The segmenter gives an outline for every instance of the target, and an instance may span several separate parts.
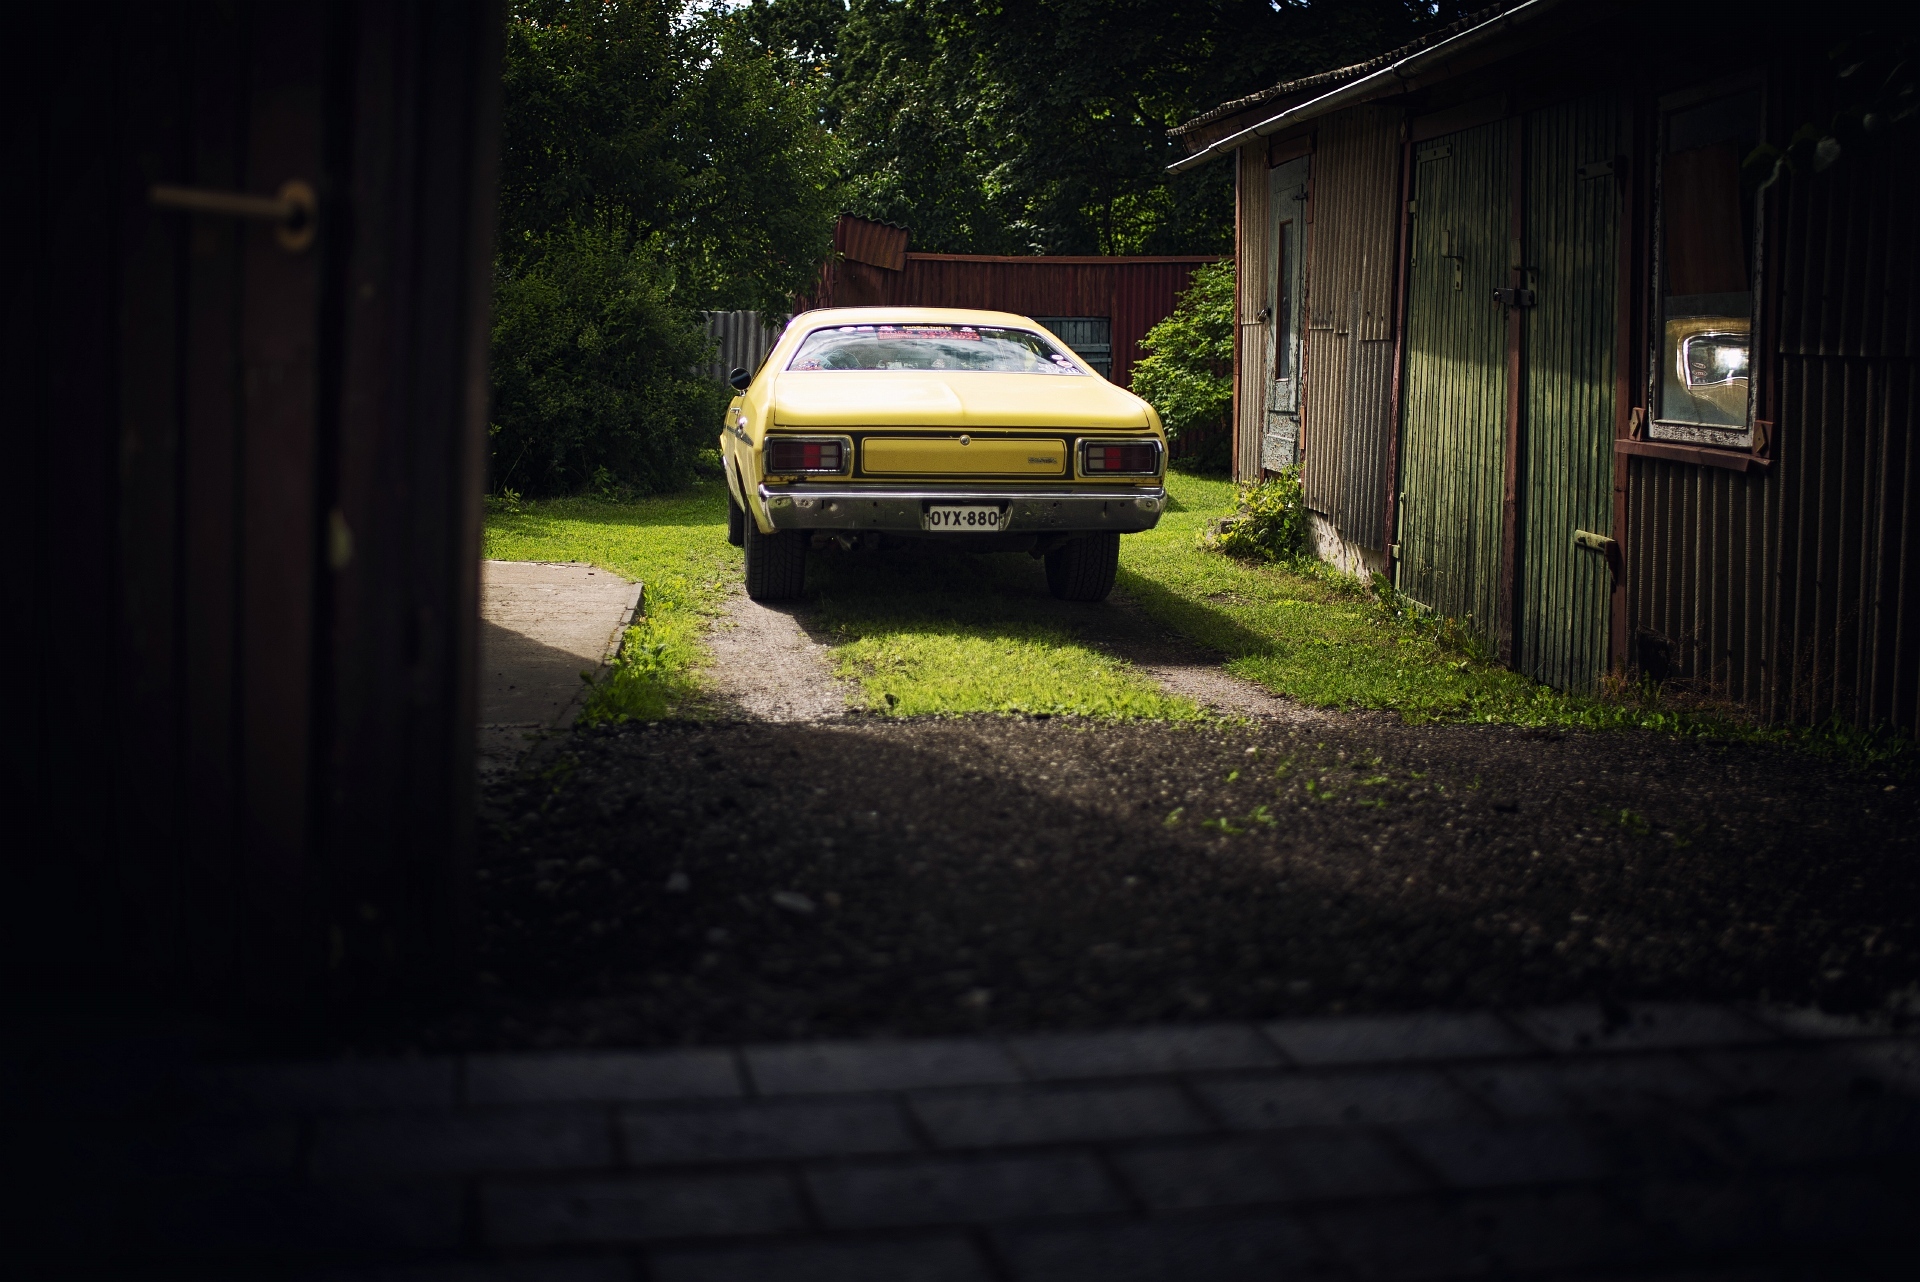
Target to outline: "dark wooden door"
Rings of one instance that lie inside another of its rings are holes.
[[[216,1009],[306,1014],[332,1001],[403,997],[443,985],[456,958],[472,793],[472,698],[500,19],[495,5],[366,2],[300,5],[124,4],[16,15],[9,36],[9,149],[28,180],[4,212],[15,264],[3,355],[31,485],[22,494],[27,586],[9,699],[22,729],[20,771],[44,837],[23,913],[20,965],[39,988],[140,994]],[[313,192],[313,211],[290,220],[260,211],[294,183]]]

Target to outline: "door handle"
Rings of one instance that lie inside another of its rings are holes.
[[[284,250],[301,254],[311,246],[317,231],[318,212],[316,195],[308,183],[297,179],[286,182],[273,197],[157,183],[150,188],[149,201],[156,208],[275,224],[275,236]]]

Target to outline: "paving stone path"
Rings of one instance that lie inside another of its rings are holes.
[[[1802,1010],[1648,1005],[1329,1018],[988,1038],[810,1043],[647,1052],[583,1051],[198,1067],[141,1087],[134,1124],[99,1123],[115,1155],[58,1230],[65,1265],[104,1250],[117,1265],[177,1265],[184,1276],[569,1280],[923,1282],[1315,1278],[1590,1277],[1759,1278],[1900,1276],[1920,1246],[1920,1037]]]

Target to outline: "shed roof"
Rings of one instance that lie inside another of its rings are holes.
[[[1485,22],[1520,4],[1523,0],[1502,0],[1444,26],[1428,32],[1404,45],[1362,62],[1287,81],[1225,103],[1168,130],[1168,137],[1180,137],[1239,111],[1299,92],[1352,80],[1391,65],[1440,41]]]

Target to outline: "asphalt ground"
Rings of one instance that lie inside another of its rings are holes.
[[[1920,965],[1920,818],[1910,786],[1789,749],[1619,733],[1559,733],[1494,726],[1408,726],[1385,714],[1336,714],[1309,721],[1249,720],[1188,724],[1007,717],[901,720],[857,715],[820,722],[664,722],[576,734],[523,773],[485,789],[477,869],[480,983],[468,1008],[408,1037],[437,1048],[639,1045],[1105,1027],[1138,1023],[1645,998],[1790,1001],[1858,1011],[1911,1002]]]

